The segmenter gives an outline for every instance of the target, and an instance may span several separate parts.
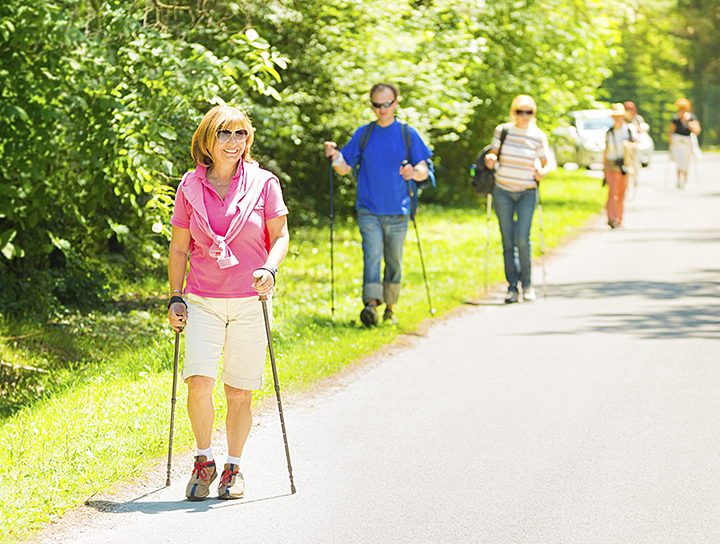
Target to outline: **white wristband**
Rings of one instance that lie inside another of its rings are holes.
[[[345,161],[343,154],[340,152],[338,152],[338,154],[337,158],[332,161],[332,165],[335,166],[339,165],[340,164]]]

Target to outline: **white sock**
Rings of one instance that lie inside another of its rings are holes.
[[[241,461],[241,457],[235,457],[228,455],[227,457],[226,464],[233,464],[237,466],[240,468]]]
[[[207,462],[211,462],[214,460],[212,452],[212,447],[210,447],[205,450],[202,450],[198,448],[196,450],[196,455],[199,456],[203,455],[206,456]]]

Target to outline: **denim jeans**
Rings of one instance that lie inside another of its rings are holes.
[[[509,285],[508,291],[518,292],[518,281],[522,284],[524,289],[531,286],[531,256],[530,233],[533,216],[537,201],[537,189],[535,188],[519,192],[510,192],[495,186],[493,190],[493,207],[498,218],[503,248],[505,276]]]
[[[358,213],[358,223],[362,239],[364,269],[363,276],[363,304],[375,298],[391,306],[398,301],[401,282],[402,264],[402,251],[408,227],[408,215],[377,215],[364,208],[359,208]],[[385,263],[384,275],[381,281],[381,267],[383,256]]]

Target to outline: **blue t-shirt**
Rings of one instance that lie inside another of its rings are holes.
[[[407,215],[410,211],[410,200],[407,183],[399,173],[402,162],[406,159],[406,150],[403,138],[401,121],[396,120],[387,127],[374,126],[362,154],[362,161],[358,177],[356,209],[365,208],[376,215]],[[430,158],[433,154],[413,128],[409,127],[410,143],[410,161],[414,166],[421,161]],[[351,139],[341,151],[348,165],[354,168],[360,158],[360,142],[367,125],[363,125],[355,131]]]

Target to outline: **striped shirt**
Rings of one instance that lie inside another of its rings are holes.
[[[533,123],[526,129],[521,129],[514,125],[508,125],[510,127],[500,153],[499,163],[496,170],[495,180],[498,187],[511,192],[518,192],[537,187],[537,183],[534,178],[536,171],[536,159],[547,159],[549,153],[547,135]],[[492,148],[497,150],[500,146],[500,137],[503,125],[499,125],[495,130],[492,142]]]

